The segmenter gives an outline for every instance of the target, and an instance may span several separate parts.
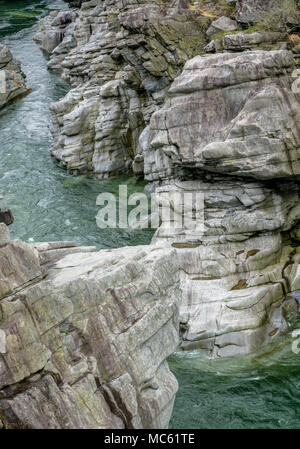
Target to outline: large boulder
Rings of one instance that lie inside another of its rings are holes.
[[[238,26],[237,22],[227,17],[223,16],[211,24],[207,31],[207,36],[210,37],[218,33],[234,31],[238,28]]]
[[[96,177],[103,178],[125,172],[129,170],[138,151],[138,138],[154,111],[162,104],[168,88],[187,59],[198,53],[206,44],[205,32],[208,26],[209,20],[196,11],[189,10],[185,1],[168,2],[167,8],[162,2],[142,2],[135,0],[128,2],[113,2],[106,0],[83,3],[80,10],[71,10],[72,20],[62,31],[57,12],[41,20],[36,40],[50,53],[49,67],[61,73],[63,78],[70,82],[72,88],[68,95],[52,108],[53,155],[71,173],[93,172]]]
[[[31,91],[26,87],[26,75],[22,72],[20,63],[15,59],[9,49],[5,45],[0,44],[0,108],[4,107],[8,103],[15,98]]]
[[[2,292],[0,283],[0,385],[0,424],[6,428],[62,429],[91,428],[163,428],[168,426],[178,382],[171,373],[166,360],[178,345],[178,308],[177,303],[179,274],[174,250],[156,247],[139,247],[114,250],[77,252],[74,246],[62,243],[38,244],[37,248],[47,262],[43,267],[43,279],[37,277],[40,271],[38,251],[29,245],[11,242],[6,229],[0,224],[1,253],[5,256],[0,258],[0,278],[9,281],[10,288]],[[56,258],[61,250],[61,259]],[[64,252],[64,245],[69,253]]]

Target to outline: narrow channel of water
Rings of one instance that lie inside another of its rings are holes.
[[[73,240],[78,244],[91,244],[101,248],[150,243],[152,231],[99,230],[96,225],[95,216],[97,212],[96,197],[102,191],[118,192],[118,184],[127,184],[129,192],[142,191],[144,186],[131,177],[122,177],[102,182],[84,177],[73,178],[65,173],[50,156],[51,136],[49,130],[49,104],[64,96],[69,87],[56,76],[47,71],[46,60],[32,38],[37,29],[36,18],[49,9],[66,7],[62,0],[44,0],[0,1],[0,41],[9,47],[22,64],[23,69],[27,76],[27,85],[33,89],[33,93],[0,111],[0,193],[6,198],[0,202],[0,207],[7,206],[13,209],[16,221],[11,228],[13,237],[29,241]],[[238,359],[213,362],[195,352],[174,354],[170,359],[170,366],[180,384],[170,428],[300,428],[300,355],[292,353],[292,339],[288,335],[258,354]]]

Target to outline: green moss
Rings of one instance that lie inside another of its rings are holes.
[[[187,54],[190,58],[193,57],[202,53],[204,48],[206,44],[206,40],[204,36],[200,34],[199,36],[186,36],[179,40],[179,47],[183,49]]]

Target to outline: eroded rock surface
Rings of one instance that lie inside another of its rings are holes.
[[[282,8],[282,17],[285,17],[288,22],[299,25],[300,21],[300,15],[297,14],[297,8],[299,8],[299,0],[292,0],[288,1],[284,0],[237,0],[236,9],[236,20],[242,23],[249,24],[253,23],[260,22],[264,19],[265,14],[269,14]],[[276,24],[274,21],[274,27]]]
[[[247,33],[241,32],[234,34],[229,34],[217,39],[213,39],[205,48],[206,52],[240,52],[250,50],[286,50],[290,49],[290,45],[288,37],[285,33],[265,31],[266,32],[261,32]]]
[[[225,16],[213,22],[201,16],[201,8],[193,7],[187,1],[159,2],[100,2],[95,0],[83,3],[80,10],[72,10],[72,19],[60,37],[61,43],[51,52],[49,67],[59,71],[72,87],[68,95],[52,107],[54,144],[52,153],[72,172],[91,171],[100,178],[131,169],[157,187],[156,194],[159,200],[171,191],[200,193],[204,198],[205,231],[194,228],[173,229],[167,224],[159,228],[153,242],[174,248],[180,273],[180,289],[176,298],[181,305],[182,349],[205,348],[214,357],[237,355],[255,350],[287,330],[289,325],[286,310],[297,309],[296,301],[286,299],[298,283],[295,230],[300,219],[299,212],[299,96],[292,88],[295,67],[293,53],[289,51],[291,42],[286,33],[277,30],[254,32],[234,32],[238,24]],[[237,20],[243,25],[260,21],[262,11],[271,7],[258,1],[247,2],[239,1],[236,6]],[[58,29],[59,13],[41,23],[40,39]],[[204,50],[207,29],[210,36],[218,32],[230,33],[213,40]],[[259,9],[259,18],[245,18],[247,13],[256,14]],[[217,53],[212,55],[199,55],[204,51]],[[55,250],[52,257],[58,257]]]
[[[299,95],[292,92],[294,62],[292,53],[287,51],[227,53],[206,56],[198,56],[187,62],[182,73],[174,82],[169,91],[169,96],[163,108],[153,114],[150,123],[149,147],[144,153],[146,179],[153,181],[173,176],[184,167],[188,167],[237,176],[248,176],[258,179],[272,179],[282,177],[296,176],[300,174],[299,155],[300,140],[299,117]]]
[[[5,45],[0,44],[0,108],[4,107],[8,103],[15,98],[29,92],[26,86],[26,76],[22,71],[20,63],[15,59],[9,49]]]
[[[40,267],[37,250],[30,246],[9,240],[9,234],[4,225],[0,225],[1,237],[1,255],[0,264],[5,261],[4,270],[0,266],[0,278],[10,279],[9,289],[0,289],[0,419],[6,428],[130,428],[167,427],[172,410],[177,384],[176,380],[169,370],[166,359],[178,346],[178,309],[176,297],[179,279],[177,260],[174,256],[175,250],[156,247],[139,247],[114,250],[79,252],[71,244],[57,243],[36,245],[42,254],[65,248],[71,253],[59,259],[48,259],[46,264]],[[8,273],[8,257],[13,263],[11,273]],[[15,247],[20,251],[13,260]]]
[[[286,310],[297,310],[298,306],[294,299],[287,299],[287,295],[298,284],[293,279],[297,272],[297,245],[292,234],[300,218],[298,177],[299,173],[299,96],[292,91],[294,61],[292,53],[287,51],[248,51],[240,53],[219,53],[215,55],[198,56],[187,62],[182,73],[174,82],[169,91],[169,97],[162,108],[153,114],[143,143],[144,171],[146,179],[162,184],[155,190],[158,202],[162,203],[168,192],[176,191],[180,194],[191,193],[202,195],[204,228],[185,226],[177,229],[167,222],[155,233],[154,242],[166,242],[177,250],[181,276],[181,319],[183,349],[206,349],[213,358],[245,354],[258,349],[290,328]],[[182,214],[180,200],[175,208],[178,217]]]

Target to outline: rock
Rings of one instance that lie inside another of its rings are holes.
[[[260,21],[265,13],[269,11],[280,3],[279,0],[237,0],[236,9],[236,21],[243,23],[254,23]]]
[[[218,33],[233,31],[237,30],[238,26],[237,22],[227,17],[223,16],[211,24],[206,33],[208,37],[210,37]]]
[[[299,24],[300,22],[299,9],[297,12],[298,5],[296,0],[238,0],[236,6],[236,20],[241,23],[248,24],[260,22],[265,19],[265,15],[269,13],[278,14],[288,23],[295,24]]]
[[[167,13],[172,14],[180,12],[182,10],[188,10],[190,5],[190,1],[188,0],[174,0],[171,4],[169,9]]]
[[[287,50],[290,46],[287,34],[278,32],[267,32],[244,33],[242,32],[235,34],[229,34],[219,39],[212,40],[205,48],[206,52],[238,52],[252,50]]]
[[[60,25],[56,25],[57,11],[40,22],[40,30],[36,38],[50,53],[49,67],[61,73],[63,78],[71,84],[72,88],[66,97],[52,107],[53,156],[72,173],[93,172],[99,179],[129,171],[138,152],[138,139],[153,113],[162,104],[168,88],[187,59],[201,51],[206,43],[205,33],[209,21],[198,12],[189,10],[186,2],[170,2],[171,9],[167,9],[159,2],[140,2],[136,0],[124,3],[107,0],[83,3],[80,10],[72,10],[72,22],[65,27],[63,35],[60,31]],[[62,41],[54,48],[58,41]]]
[[[12,291],[25,285],[31,281],[39,278],[42,274],[40,268],[38,254],[36,250],[29,245],[18,240],[10,241],[8,229],[4,223],[0,223],[0,300],[11,293]]]
[[[181,268],[181,284],[180,317],[182,332],[181,349],[186,350],[206,350],[212,358],[235,356],[256,351],[290,329],[286,314],[287,301],[286,292],[297,290],[300,285],[297,260],[293,257],[293,247],[283,243],[280,231],[293,228],[300,216],[299,203],[299,187],[287,182],[284,189],[282,183],[274,185],[275,192],[258,182],[235,181],[231,179],[214,176],[204,181],[170,181],[156,189],[157,202],[162,195],[175,190],[182,194],[202,194],[204,198],[204,231],[199,227],[194,230],[191,226],[177,230],[166,224],[158,229],[154,238],[154,242],[161,245],[166,242],[177,251],[178,263]]]
[[[294,80],[291,75],[294,69],[293,54],[287,51],[226,53],[194,58],[186,64],[183,72],[174,82],[169,91],[169,98],[162,109],[152,115],[150,123],[150,133],[148,149],[144,152],[145,170],[145,177],[150,181],[167,178],[179,173],[183,167],[191,167],[233,176],[245,176],[257,179],[270,179],[299,176],[300,172],[299,156],[300,135],[298,129],[299,95],[292,92],[291,86]]]
[[[1,354],[0,369],[0,414],[5,428],[64,429],[87,428],[164,428],[168,426],[177,387],[176,380],[169,370],[166,359],[178,346],[178,308],[176,298],[178,289],[179,275],[174,249],[160,248],[156,246],[129,248],[96,252],[74,252],[58,260],[44,269],[44,279],[35,279],[26,286],[20,284],[24,264],[34,269],[28,255],[35,254],[35,266],[39,269],[37,251],[28,245],[22,244],[22,250],[9,271],[18,281],[0,302],[0,330],[5,337],[5,352]],[[44,251],[52,251],[68,245],[61,241],[57,244],[37,244]],[[4,266],[7,274],[9,268],[6,256]],[[0,225],[0,232],[5,230],[4,225]],[[10,246],[17,245],[11,241]]]
[[[297,259],[291,244],[295,227],[300,219],[298,182],[299,176],[299,96],[292,91],[294,64],[293,54],[285,49],[289,46],[286,33],[269,32],[229,34],[210,43],[207,51],[220,51],[215,55],[197,56],[185,63],[183,72],[178,76],[179,68],[192,53],[203,51],[207,23],[201,22],[196,13],[185,8],[185,3],[175,2],[163,10],[157,1],[122,5],[96,1],[83,4],[80,10],[72,10],[72,22],[66,27],[63,40],[51,53],[49,67],[60,72],[72,87],[66,97],[52,107],[53,155],[74,174],[90,170],[100,179],[132,169],[153,184],[158,202],[164,201],[169,192],[200,194],[204,199],[205,228],[194,226],[175,229],[167,219],[156,232],[153,243],[172,252],[173,261],[181,275],[176,300],[179,305],[182,331],[181,349],[203,348],[209,352],[213,358],[250,353],[288,330],[286,294],[298,286]],[[76,257],[76,250],[63,246],[55,248],[40,248],[40,256],[44,269],[51,271],[63,255],[69,253]],[[220,32],[237,28],[237,23],[221,17],[214,29]],[[123,377],[113,384],[122,395],[124,382]],[[180,212],[180,202],[173,207],[178,216]],[[187,213],[191,217],[194,212],[192,204]]]
[[[15,59],[13,57],[9,49],[0,43],[0,109],[10,102],[12,100],[17,97],[29,92],[30,90],[26,88],[26,75],[22,72],[20,63]]]
[[[12,213],[11,210],[7,209],[0,209],[0,223],[5,223],[7,226],[12,224],[14,222],[14,218]]]
[[[49,16],[47,16],[39,21],[39,29],[38,33],[34,36],[34,40],[38,42],[42,50],[49,54],[61,43],[64,38],[68,25],[71,24],[73,17],[72,13],[68,11],[52,11]]]
[[[89,247],[76,247],[74,242],[43,242],[39,243],[35,243],[33,246],[38,250],[40,263],[42,265],[46,264],[50,265],[67,255],[71,254],[88,252],[87,253],[96,251],[96,247],[91,246]]]
[[[4,223],[0,223],[0,246],[6,245],[10,240],[10,235],[9,231],[7,227]]]
[[[242,53],[220,53],[216,55],[199,56],[187,62],[182,73],[173,83],[163,107],[153,114],[141,145],[146,179],[161,183],[156,189],[157,202],[161,205],[169,193],[174,190],[184,197],[187,193],[204,197],[203,211],[198,220],[204,220],[204,228],[196,224],[175,228],[167,220],[156,232],[154,242],[176,248],[181,274],[180,320],[182,331],[182,350],[200,349],[208,351],[212,358],[242,355],[255,351],[290,329],[286,316],[286,294],[298,288],[297,262],[291,244],[283,242],[282,233],[292,231],[300,217],[298,180],[299,174],[299,136],[295,119],[300,112],[298,95],[292,92],[293,54],[287,51],[250,51]],[[174,214],[182,216],[180,200],[174,207]],[[185,210],[184,216],[192,215],[192,210]],[[272,179],[272,183],[265,183],[266,179]]]

